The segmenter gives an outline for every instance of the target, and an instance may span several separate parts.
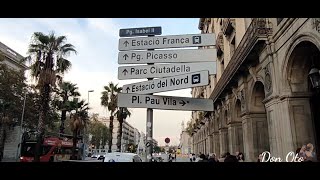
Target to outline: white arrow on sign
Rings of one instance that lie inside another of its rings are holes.
[[[198,72],[195,72],[181,75],[164,78],[157,79],[149,81],[145,81],[137,83],[130,84],[124,85],[122,89],[124,93],[130,93],[145,94],[161,92],[175,90],[188,88],[192,87],[203,86],[208,85],[209,81],[208,79],[209,73],[208,71],[202,71]]]
[[[157,63],[167,63],[190,62],[199,62],[212,61],[216,61],[217,57],[217,51],[214,47],[210,49],[192,49],[172,50],[168,50],[146,51],[127,51],[119,52],[118,57],[118,64],[136,64]]]
[[[211,99],[199,99],[195,98],[179,97],[165,96],[147,95],[133,94],[129,94],[119,93],[118,96],[118,106],[120,107],[137,108],[150,108],[154,109],[175,110],[196,111],[213,111],[213,100]]]
[[[136,50],[151,49],[172,48],[191,47],[208,46],[215,45],[215,35],[212,33],[208,34],[195,34],[181,35],[159,36],[150,37],[130,38],[123,38],[119,39],[119,51]]]
[[[210,75],[212,74],[216,74],[216,63],[215,61],[213,62],[189,63],[184,63],[162,64],[151,65],[133,66],[122,66],[118,67],[118,80],[131,79],[155,78],[157,78],[166,77],[179,75],[194,72],[208,70]]]

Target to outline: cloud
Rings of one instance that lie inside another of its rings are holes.
[[[115,23],[112,19],[92,18],[88,18],[90,19],[86,19],[89,27],[96,30],[100,30],[104,32],[106,36],[107,35],[117,37],[118,37],[119,31],[119,25]]]

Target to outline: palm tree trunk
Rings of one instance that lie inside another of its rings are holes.
[[[39,162],[40,161],[41,151],[42,148],[41,148],[44,132],[44,124],[46,120],[47,114],[49,108],[50,94],[50,85],[48,84],[46,84],[42,87],[41,92],[41,103],[39,120],[38,125],[38,137],[36,146],[35,151],[35,156],[34,160],[35,162]]]
[[[66,115],[67,111],[65,110],[63,110],[61,115],[61,119],[60,132],[62,134],[64,134],[64,128],[65,130],[64,126],[64,123],[66,119]],[[63,97],[63,106],[65,106],[66,103],[68,99],[67,93],[66,91]],[[62,107],[65,108],[66,108],[66,107]]]
[[[71,160],[76,160],[76,151],[77,139],[77,135],[78,129],[75,129],[73,132],[73,142],[72,153]]]
[[[65,130],[64,125],[66,119],[66,115],[67,111],[65,110],[63,110],[61,114],[61,121],[60,130],[60,134],[64,134],[64,128]]]
[[[112,146],[113,132],[113,118],[115,117],[111,116],[110,117],[109,132],[110,132],[109,143],[109,148],[108,152],[113,152],[111,150]]]
[[[120,115],[119,122],[119,127],[117,139],[117,148],[120,153],[121,151],[121,146],[122,134],[123,120],[123,119]]]

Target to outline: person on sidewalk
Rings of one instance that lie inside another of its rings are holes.
[[[205,155],[203,154],[201,154],[199,158],[200,158],[198,162],[208,162],[208,160],[207,160]]]

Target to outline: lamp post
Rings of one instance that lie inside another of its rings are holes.
[[[23,134],[22,132],[23,128],[22,128],[24,117],[25,109],[26,97],[27,93],[25,91],[24,95],[24,99],[22,112],[20,126],[19,137],[18,135],[19,141],[18,148],[16,156],[17,162],[19,159],[19,158],[22,142],[22,134]]]
[[[85,160],[86,154],[85,156],[85,151],[87,147],[87,130],[86,126],[84,130],[83,141],[83,145],[84,143],[83,148],[83,155],[82,159]],[[90,92],[94,92],[94,90],[88,90],[88,107],[89,105],[89,96]],[[89,117],[89,108],[87,111]]]

